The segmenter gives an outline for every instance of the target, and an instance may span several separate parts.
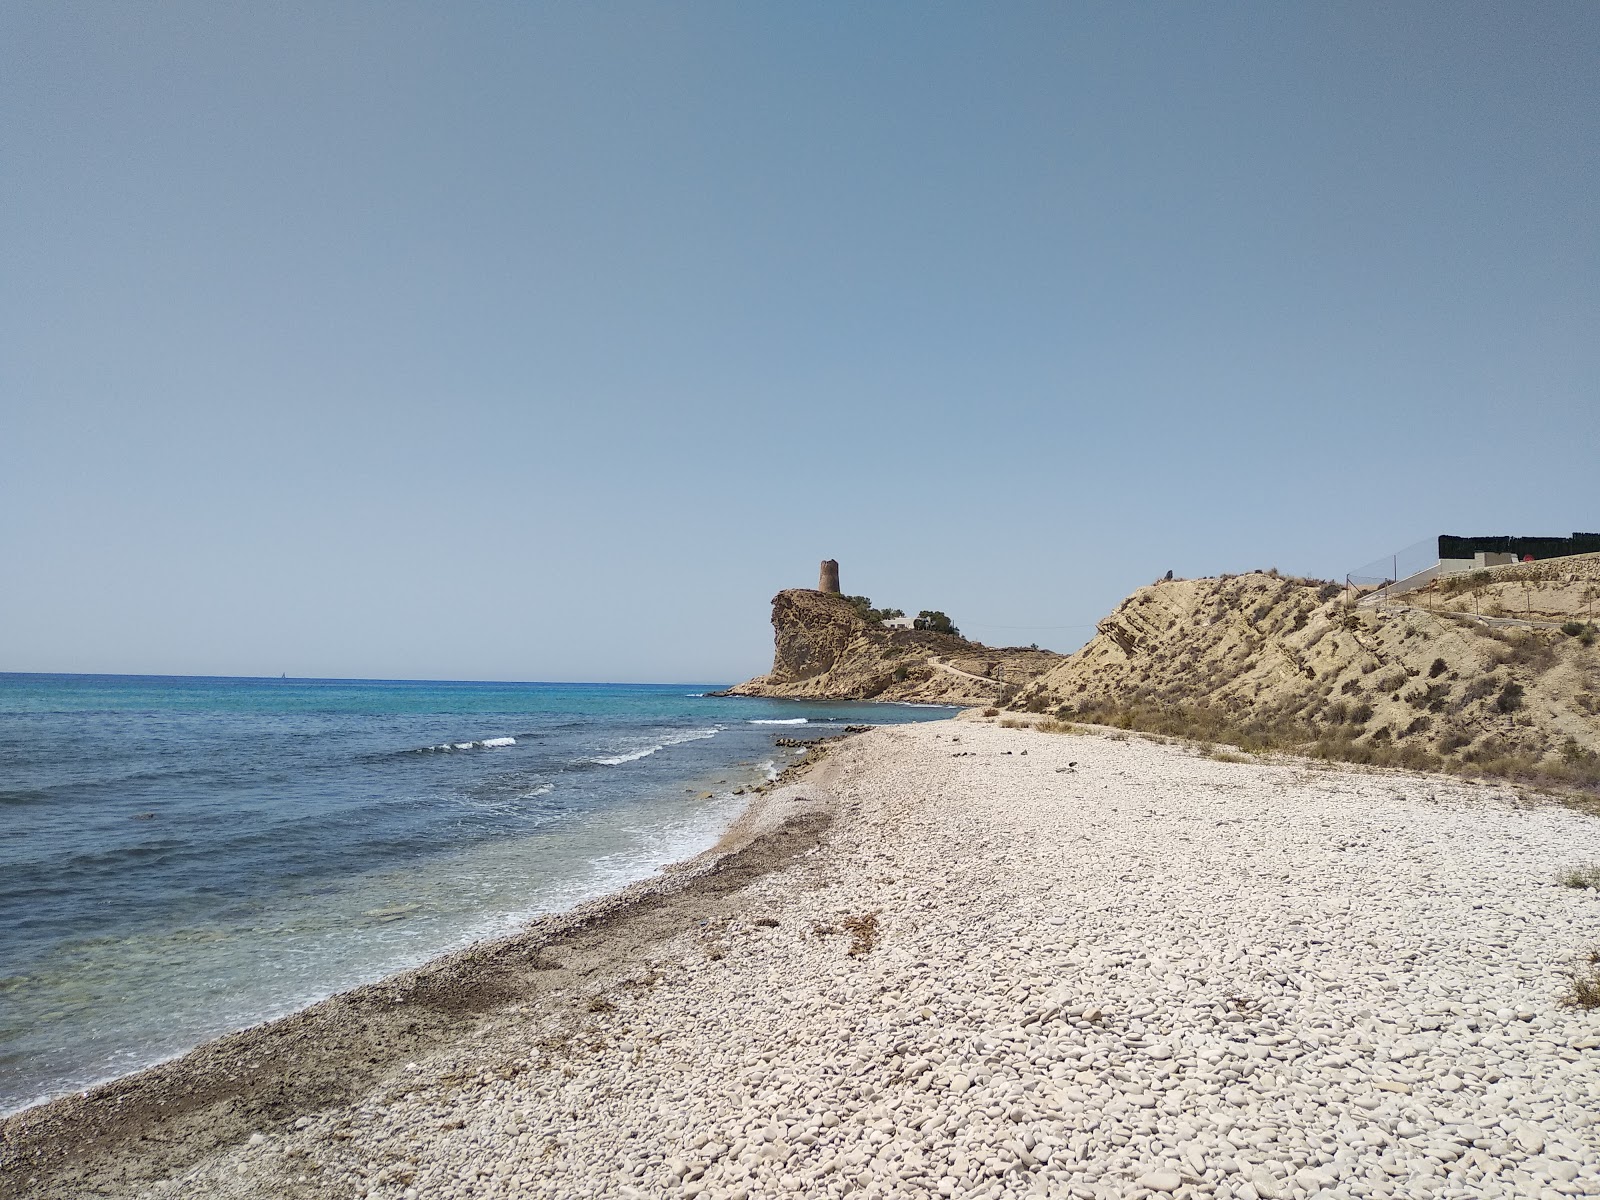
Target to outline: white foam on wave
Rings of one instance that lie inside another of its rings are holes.
[[[609,756],[592,756],[581,761],[592,765],[614,766],[642,759],[661,751],[671,746],[694,740],[702,740],[715,737],[722,727],[707,729],[686,731],[677,735],[664,736],[661,741],[645,747]]]
[[[641,759],[665,749],[664,745],[658,744],[647,748],[628,753],[612,756],[593,756],[583,761],[596,765],[614,766]]]
[[[465,751],[479,749],[494,749],[517,745],[515,737],[504,736],[500,737],[453,743],[443,743],[422,748],[423,752],[438,752]]]
[[[765,777],[768,782],[773,782],[779,779],[780,773],[774,761],[768,760],[759,765],[764,769]]]
[[[809,719],[803,718],[781,719],[750,719],[748,723],[760,725],[800,725],[809,724]]]

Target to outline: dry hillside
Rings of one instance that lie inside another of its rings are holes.
[[[1059,654],[1026,648],[992,648],[955,636],[927,631],[892,631],[864,619],[848,599],[837,594],[794,588],[779,593],[773,600],[774,656],[772,671],[723,694],[824,699],[867,699],[987,706],[1064,660]]]
[[[1576,621],[1584,623],[1600,622],[1600,553],[1490,568],[1447,577],[1401,597],[1404,602],[1433,610],[1560,622]]]
[[[1282,749],[1353,761],[1508,776],[1542,784],[1600,789],[1600,649],[1591,625],[1493,625],[1472,616],[1399,604],[1350,607],[1336,584],[1253,573],[1234,577],[1160,582],[1133,592],[1102,622],[1093,640],[1010,698],[1012,708],[1230,743],[1254,750]],[[1600,555],[1502,569],[1540,574],[1537,613],[1573,615],[1592,601]],[[1522,596],[1522,579],[1514,574],[1492,586]]]

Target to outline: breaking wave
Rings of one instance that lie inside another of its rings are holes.
[[[500,748],[517,745],[515,737],[504,736],[477,740],[453,743],[443,743],[419,748],[412,752],[423,753],[449,752]]]
[[[747,723],[761,725],[804,725],[809,723],[808,718],[792,718],[790,719],[750,719]]]
[[[648,757],[671,746],[691,741],[714,738],[720,730],[716,728],[686,731],[676,735],[665,736],[658,742],[645,746],[611,755],[596,755],[579,760],[584,764],[604,766],[616,766]]]

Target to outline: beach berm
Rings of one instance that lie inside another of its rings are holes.
[[[156,1137],[103,1137],[73,1165],[35,1176],[32,1195],[263,1197],[900,1196],[1454,1197],[1600,1195],[1600,1013],[1562,1005],[1570,963],[1600,936],[1600,893],[1557,883],[1561,870],[1600,861],[1600,822],[1503,788],[1430,775],[1283,762],[1217,762],[1188,747],[1110,733],[1049,733],[972,718],[874,730],[842,741],[813,771],[758,800],[734,838],[745,867],[718,870],[704,862],[562,926],[539,971],[507,980],[493,1002],[466,1009],[434,1038],[376,1066],[370,1086],[179,1152]]]

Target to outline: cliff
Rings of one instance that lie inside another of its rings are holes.
[[[989,648],[956,636],[920,630],[889,630],[866,620],[844,596],[812,590],[794,589],[781,592],[773,599],[774,657],[772,670],[723,694],[824,699],[871,699],[979,706],[994,705],[1063,660],[1059,654],[1024,648]]]
[[[1102,622],[1091,642],[1032,681],[1010,703],[1017,709],[1233,744],[1252,750],[1283,749],[1343,760],[1500,776],[1600,791],[1600,653],[1595,626],[1580,618],[1595,611],[1600,555],[1491,572],[1391,604],[1350,606],[1338,585],[1258,573],[1211,579],[1160,582],[1133,592]],[[1565,621],[1483,620],[1472,611],[1505,613],[1524,602],[1534,614],[1555,614]]]

